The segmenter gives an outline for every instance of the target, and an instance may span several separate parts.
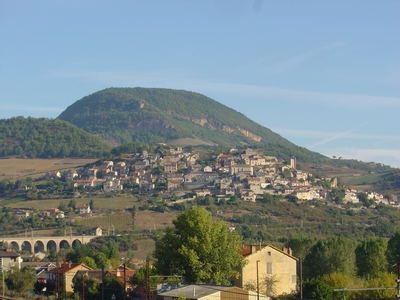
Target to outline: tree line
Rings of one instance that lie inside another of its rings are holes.
[[[4,119],[0,119],[0,157],[17,156],[17,157],[40,158],[71,157],[101,157],[108,156],[111,149],[112,148],[99,138],[86,132],[67,122],[56,119],[34,118],[14,117],[16,118]]]

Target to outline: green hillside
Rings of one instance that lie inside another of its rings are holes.
[[[13,156],[35,158],[74,157],[79,158],[98,157],[102,157],[110,153],[111,147],[99,138],[86,132],[67,122],[58,119],[32,118],[17,117],[9,119],[0,119],[0,157],[6,157]]]
[[[319,154],[297,146],[275,133],[251,120],[242,114],[212,99],[197,93],[181,90],[153,88],[108,88],[85,97],[68,107],[58,118],[69,122],[93,134],[98,134],[105,140],[121,144],[131,142],[137,142],[152,144],[161,142],[166,143],[180,139],[192,139],[198,143],[210,144],[228,147],[250,147],[263,148],[266,153],[284,159],[294,156],[300,161],[325,162],[327,158]]]

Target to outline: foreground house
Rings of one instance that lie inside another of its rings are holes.
[[[0,249],[0,266],[1,270],[8,271],[15,266],[18,266],[18,269],[20,269],[22,260],[19,256],[21,255],[13,251],[6,249]]]
[[[133,287],[130,280],[135,274],[136,272],[137,271],[123,266],[120,266],[116,269],[114,269],[108,270],[105,276],[113,276],[118,279],[121,284],[121,285],[125,287],[126,291],[134,289],[133,288]]]
[[[59,266],[48,271],[47,274],[47,283],[51,284],[55,286],[55,290],[59,292],[59,293],[64,292],[73,292],[73,279],[77,272],[83,270],[85,271],[92,270],[91,268],[82,263],[78,263],[64,262]]]
[[[265,300],[269,300],[269,297],[262,295],[258,295],[255,293],[245,290],[241,288],[229,286],[209,285],[189,285],[174,289],[161,293],[157,295],[157,300],[173,300],[178,298],[182,299],[213,300],[256,300],[260,299]]]
[[[233,285],[243,288],[244,287],[253,287],[253,289],[257,287],[257,278],[258,278],[260,293],[264,292],[269,295],[276,295],[291,294],[297,291],[297,263],[298,259],[292,256],[291,249],[285,247],[281,250],[271,245],[243,245],[241,249],[242,256],[246,259],[247,263],[240,271],[239,278],[232,280]]]

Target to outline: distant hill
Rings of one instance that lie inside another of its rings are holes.
[[[324,162],[328,160],[325,156],[295,145],[279,135],[249,119],[244,115],[210,98],[200,94],[188,91],[156,88],[108,88],[85,97],[68,107],[58,118],[67,121],[92,134],[97,134],[113,145],[136,142],[152,144],[157,143],[167,143],[174,144],[178,140],[187,142],[193,141],[193,144],[213,145],[227,147],[250,147],[263,148],[267,154],[284,159],[294,156],[300,161]]]
[[[81,158],[98,158],[110,154],[111,147],[98,137],[88,133],[67,122],[58,119],[32,118],[17,117],[9,119],[0,119],[0,157],[6,157],[13,156],[35,158],[72,157]]]

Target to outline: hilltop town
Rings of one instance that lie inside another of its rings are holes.
[[[389,198],[374,191],[362,192],[349,188],[339,187],[337,178],[324,178],[313,173],[299,170],[294,157],[287,162],[279,160],[275,157],[262,155],[256,150],[248,149],[241,152],[236,149],[230,149],[228,153],[223,153],[213,156],[212,160],[202,161],[199,153],[186,151],[181,146],[164,149],[164,155],[151,154],[146,151],[130,154],[123,160],[108,160],[79,169],[65,172],[48,172],[45,177],[48,181],[57,178],[67,180],[72,187],[82,190],[91,190],[96,189],[105,192],[114,192],[126,190],[139,190],[148,192],[157,191],[162,191],[167,199],[173,196],[175,201],[188,201],[197,197],[214,197],[215,201],[228,200],[233,197],[237,200],[255,202],[258,198],[279,195],[287,197],[295,201],[324,200],[329,200],[336,204],[359,203],[368,207],[372,205],[381,203],[393,206],[398,206],[397,198],[393,194]]]

